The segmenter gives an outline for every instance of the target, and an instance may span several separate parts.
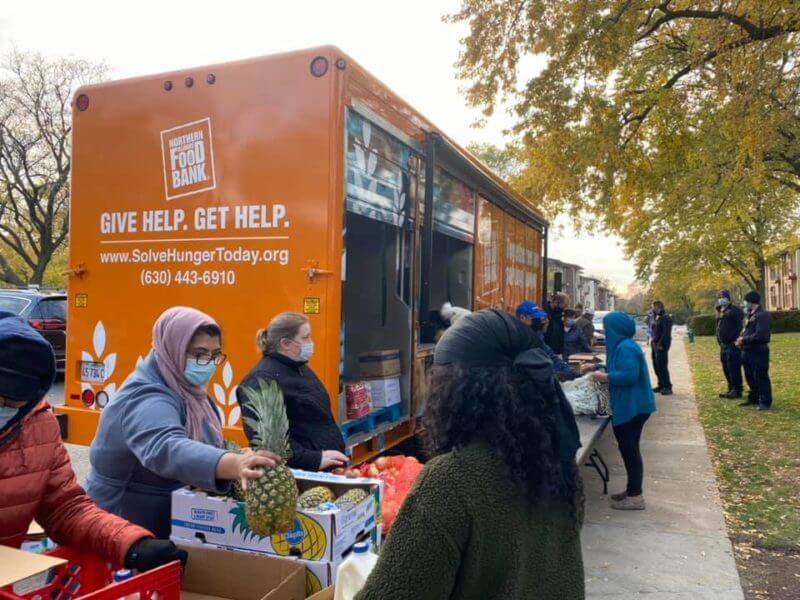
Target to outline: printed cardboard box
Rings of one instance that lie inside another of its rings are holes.
[[[393,377],[394,378],[364,380],[364,383],[368,385],[373,408],[384,408],[401,403],[401,394],[400,377]]]
[[[248,526],[244,504],[228,498],[211,496],[206,493],[185,488],[177,490],[172,494],[172,537],[187,540],[195,539],[221,547],[284,556],[293,556],[307,560],[322,561],[333,561],[335,557],[343,555],[361,535],[374,529],[379,525],[383,481],[370,479],[350,479],[325,473],[313,473],[295,470],[294,474],[301,491],[317,485],[328,485],[338,496],[353,488],[362,488],[371,493],[364,501],[347,509],[334,509],[321,512],[298,510],[293,531],[264,538],[256,534]]]
[[[337,558],[333,561],[311,561],[298,559],[306,568],[306,593],[310,596],[335,584],[337,571],[344,559],[350,554],[351,548],[344,555]],[[370,540],[373,553],[378,553],[381,539],[381,535],[380,526],[370,533]]]
[[[338,557],[332,561],[316,561],[304,560],[292,557],[274,557],[278,560],[294,561],[305,567],[305,592],[308,597],[325,589],[331,589],[335,582],[338,568],[349,553],[351,548],[345,555]],[[213,549],[232,550],[196,540],[184,540],[173,536],[172,541],[182,547],[191,546],[195,547],[200,546]],[[379,530],[373,530],[370,534],[373,552],[378,552],[378,544],[381,538]],[[239,550],[232,551],[244,554],[263,554],[258,552]]]

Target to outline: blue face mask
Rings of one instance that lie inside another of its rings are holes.
[[[18,414],[19,410],[18,408],[13,408],[2,406],[0,409],[0,428],[3,428]]]
[[[726,298],[722,297],[724,298],[720,298],[718,301],[719,306],[724,307],[728,306],[730,304],[730,300]]]
[[[187,360],[184,375],[187,381],[194,385],[202,387],[206,386],[211,378],[215,374],[216,366],[213,361],[203,365],[198,364],[197,360],[192,358]]]
[[[568,328],[572,328],[575,324],[576,320],[574,319],[567,319],[566,322],[566,324]]]

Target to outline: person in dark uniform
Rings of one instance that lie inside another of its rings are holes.
[[[548,326],[545,335],[545,340],[548,346],[557,354],[563,354],[565,337],[564,322],[564,312],[568,307],[570,303],[570,297],[564,293],[559,292],[553,294],[545,309],[548,315]]]
[[[737,306],[731,302],[731,296],[729,290],[722,290],[718,293],[716,329],[716,335],[720,350],[720,359],[728,387],[727,392],[719,394],[720,398],[734,399],[742,397],[743,384],[742,375],[741,351],[735,344],[742,332],[744,317],[744,312]]]
[[[268,327],[258,332],[257,341],[263,357],[246,376],[237,389],[237,398],[244,416],[249,414],[248,401],[241,387],[256,388],[259,379],[276,382],[282,391],[289,421],[289,438],[292,455],[288,462],[290,467],[310,471],[324,471],[343,466],[348,462],[342,434],[332,414],[330,399],[325,387],[308,365],[314,349],[309,320],[304,314],[286,312],[274,317]],[[252,440],[253,431],[245,424],[245,435]]]
[[[772,404],[772,396],[771,383],[769,375],[769,345],[771,333],[771,315],[761,305],[761,295],[754,290],[747,293],[744,298],[745,304],[746,320],[744,330],[741,336],[737,339],[736,344],[742,351],[742,360],[746,379],[750,389],[746,401],[739,406],[751,406],[758,405],[758,410],[769,410]]]
[[[652,329],[653,333],[651,341],[651,346],[653,365],[658,381],[658,386],[653,388],[653,392],[659,392],[663,395],[672,395],[672,385],[668,365],[668,356],[671,345],[672,319],[670,315],[666,313],[664,305],[661,301],[655,301],[652,305],[654,317]]]

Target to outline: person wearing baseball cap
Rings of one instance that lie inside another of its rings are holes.
[[[542,312],[534,301],[525,300],[516,307],[516,316],[524,325],[531,326],[533,323],[533,316],[537,311]]]
[[[744,296],[744,301],[746,317],[744,330],[736,342],[737,347],[742,350],[742,359],[745,375],[749,389],[747,400],[740,405],[744,407],[757,406],[760,411],[769,410],[772,404],[772,392],[769,371],[769,347],[771,332],[771,314],[761,306],[761,297],[758,291],[752,290]]]
[[[559,356],[546,344],[545,337],[545,332],[547,328],[548,318],[547,313],[533,302],[529,300],[525,300],[518,306],[516,311],[517,317],[523,324],[530,326],[534,334],[534,340],[537,347],[544,351],[553,364],[554,371],[559,380],[573,380],[581,375]]]
[[[104,511],[97,507],[78,484],[65,447],[61,439],[59,425],[44,397],[52,385],[56,370],[55,358],[51,345],[21,318],[8,312],[0,312],[0,545],[19,548],[34,518],[53,541],[62,546],[71,546],[96,555],[117,566],[144,571],[175,560],[185,563],[188,554],[169,541],[155,540],[150,532]]]
[[[730,292],[725,289],[719,291],[716,309],[716,335],[720,350],[720,359],[728,387],[727,392],[719,394],[720,398],[733,399],[741,398],[743,389],[741,355],[741,351],[735,344],[743,329],[744,314],[741,308],[732,303]]]

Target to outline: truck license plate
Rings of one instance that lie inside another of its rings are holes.
[[[81,381],[89,383],[101,383],[105,382],[106,376],[104,363],[100,362],[88,362],[84,361],[80,363],[81,365]]]

